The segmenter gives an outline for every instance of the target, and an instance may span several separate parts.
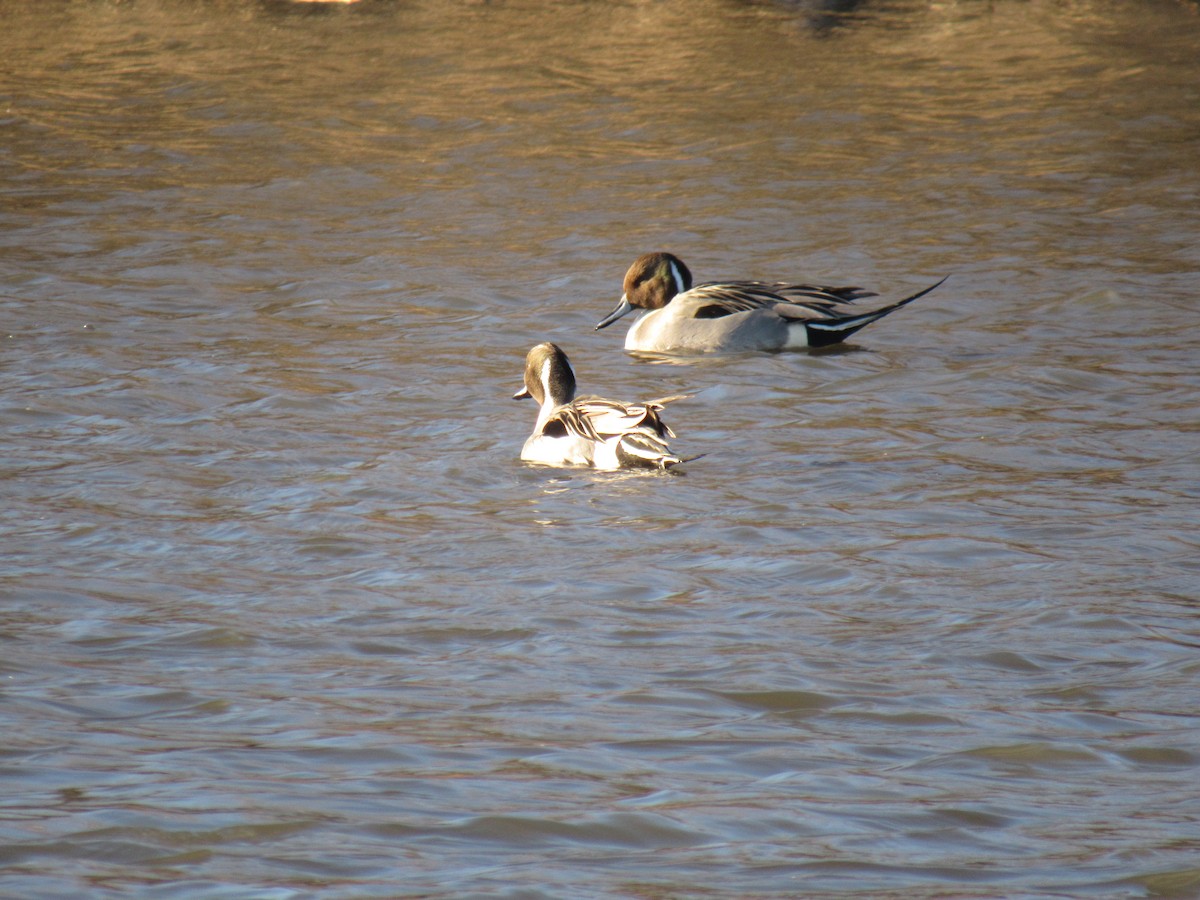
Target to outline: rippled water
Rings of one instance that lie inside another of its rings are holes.
[[[1200,264],[1200,17],[1194,2],[868,3],[825,9],[780,2],[495,3],[87,2],[2,4],[0,95],[0,361],[3,373],[0,532],[0,895],[18,897],[1192,897],[1200,895],[1200,492],[1196,289]],[[625,322],[597,334],[634,256],[660,246],[680,253],[700,279],[735,276],[859,283],[895,297],[949,273],[946,285],[832,352],[650,361],[621,351]],[[696,392],[668,410],[681,452],[707,454],[679,475],[605,474],[524,466],[516,458],[536,410],[510,401],[529,345],[550,338],[568,349],[585,390],[629,398]]]

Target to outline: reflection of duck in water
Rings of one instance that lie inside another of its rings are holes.
[[[858,12],[860,8],[867,5],[863,0],[776,0],[777,4],[804,14],[808,26],[817,31],[827,31],[854,21],[854,18],[847,18],[850,14]]]

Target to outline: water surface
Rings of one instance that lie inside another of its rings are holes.
[[[136,3],[4,3],[0,231],[0,555],[0,894],[17,897],[1194,897],[1200,890],[1200,771],[1196,287],[1200,264],[1200,21],[1194,3],[861,3],[840,12],[792,3],[687,2],[313,5],[155,0]],[[624,323],[596,333],[634,256],[671,248],[703,279],[733,276],[857,283],[896,297],[950,274],[947,284],[834,351],[654,361],[622,353]],[[668,410],[681,452],[707,454],[676,476],[549,470],[516,460],[536,410],[511,401],[528,347],[549,338],[568,350],[585,390],[626,398],[696,393]]]

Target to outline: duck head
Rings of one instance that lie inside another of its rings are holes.
[[[616,309],[596,325],[596,330],[606,327],[636,308],[647,310],[661,309],[667,305],[673,297],[692,288],[692,277],[689,269],[679,258],[670,253],[660,251],[642,255],[634,262],[625,275],[622,297]]]

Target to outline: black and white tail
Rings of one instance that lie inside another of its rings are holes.
[[[651,433],[645,431],[629,432],[619,438],[616,448],[616,455],[621,467],[657,468],[665,470],[677,465],[700,458],[698,456],[680,457],[671,453],[666,442]]]
[[[934,284],[902,300],[871,312],[855,315],[805,322],[808,346],[812,348],[816,348],[833,345],[841,342],[862,328],[929,293],[942,284],[950,276],[946,276]]]

